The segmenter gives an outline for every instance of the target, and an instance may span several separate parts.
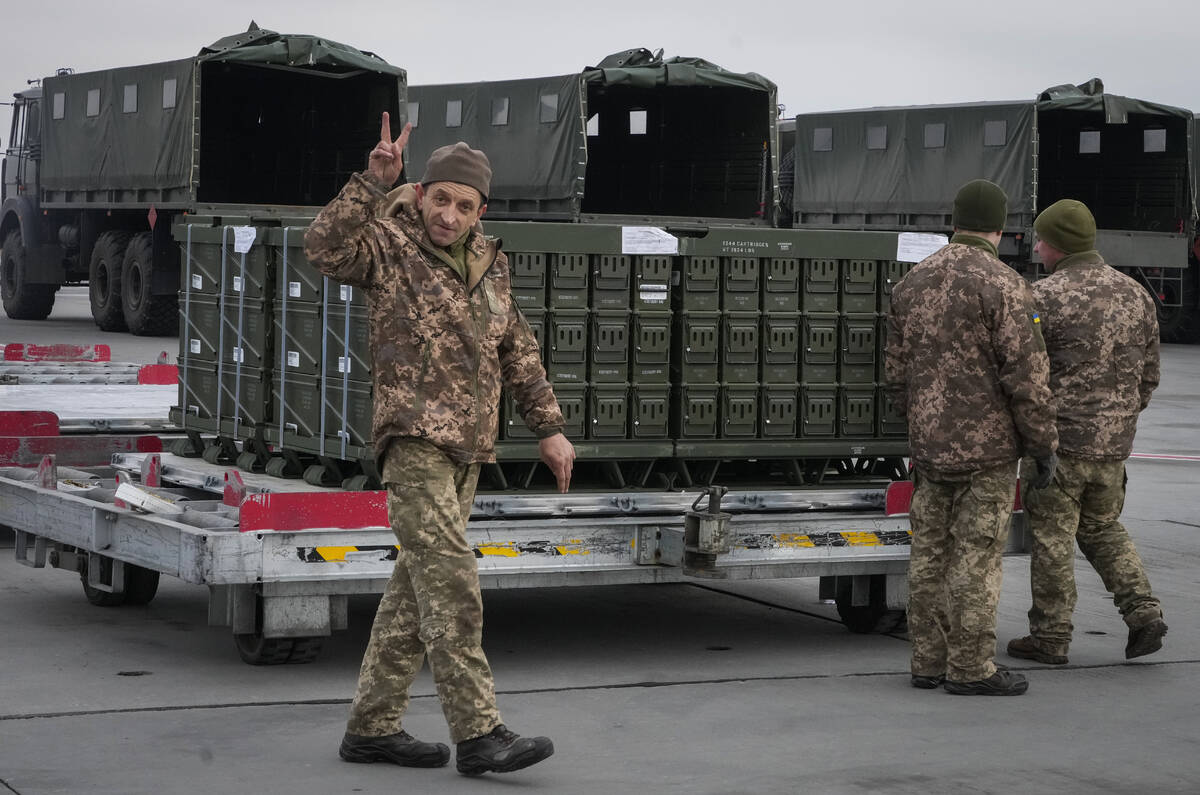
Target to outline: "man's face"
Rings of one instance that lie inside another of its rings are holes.
[[[1059,261],[1067,255],[1047,243],[1039,238],[1035,243],[1034,250],[1041,258],[1048,272],[1054,272],[1055,268]]]
[[[435,245],[445,247],[457,240],[480,219],[486,209],[480,193],[474,188],[454,182],[435,182],[426,186],[416,185],[417,205],[428,235]]]

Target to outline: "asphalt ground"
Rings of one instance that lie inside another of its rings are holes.
[[[0,793],[289,793],[705,793],[1194,793],[1200,791],[1200,619],[1200,394],[1200,347],[1166,346],[1163,383],[1140,423],[1124,519],[1138,546],[1171,628],[1162,652],[1130,663],[1122,657],[1127,632],[1099,579],[1081,557],[1077,559],[1079,599],[1069,666],[1055,667],[997,657],[1030,678],[1029,694],[1014,698],[967,698],[909,687],[907,639],[902,635],[852,635],[839,626],[833,607],[819,602],[815,580],[485,591],[485,647],[494,668],[502,713],[514,731],[552,736],[557,753],[544,763],[517,773],[468,780],[449,768],[426,770],[342,763],[336,753],[374,608],[372,597],[352,600],[349,630],[331,637],[312,665],[253,668],[239,661],[228,629],[206,626],[207,590],[167,579],[147,607],[106,609],[88,605],[75,574],[18,566],[11,533],[0,534]],[[1001,643],[1026,632],[1028,558],[1007,558],[997,632]],[[416,682],[406,729],[425,739],[447,741],[446,727],[427,671]],[[90,341],[67,330],[62,340],[18,334],[0,320],[0,340],[27,342],[112,342],[115,360],[135,360],[136,338],[117,334]],[[160,337],[147,361],[174,341]]]

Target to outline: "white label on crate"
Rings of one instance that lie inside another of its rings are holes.
[[[679,242],[677,238],[664,230],[656,227],[622,227],[622,254],[679,254]]]
[[[928,233],[899,233],[897,241],[897,252],[896,259],[900,262],[919,262],[949,243],[947,235]]]
[[[669,296],[669,287],[664,284],[643,284],[639,286],[639,298],[644,303],[665,303]]]
[[[244,363],[244,358],[243,349],[239,347],[232,348],[232,360],[236,363]]]
[[[300,357],[298,351],[287,351],[287,363],[289,367],[296,368],[300,366]]]
[[[198,290],[203,289],[203,276],[195,273],[192,277],[192,288]]]
[[[189,345],[189,349],[192,354],[201,354],[201,341],[198,339],[191,339]]]
[[[344,302],[351,302],[353,295],[353,288],[348,285],[340,285],[340,299]]]
[[[338,357],[338,373],[346,373],[350,372],[351,366],[351,361],[346,357]]]
[[[242,292],[243,288],[243,281],[242,277],[238,276],[233,276],[233,290],[236,292]]]
[[[234,231],[234,252],[243,254],[247,253],[256,239],[257,231],[256,227],[246,226],[233,227]]]
[[[294,298],[299,298],[301,295],[301,282],[288,282],[288,296]]]

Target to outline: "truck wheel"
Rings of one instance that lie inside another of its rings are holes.
[[[89,584],[87,568],[83,567],[80,572],[82,586],[86,597],[91,604],[103,607],[114,607],[124,605],[146,605],[153,599],[157,592],[160,577],[159,572],[127,563],[123,566],[124,574],[124,582],[123,593],[117,594],[93,587]],[[110,569],[112,560],[105,558],[103,564],[106,569]]]
[[[902,609],[889,609],[886,603],[886,575],[873,575],[870,580],[868,604],[856,606],[852,604],[852,579],[848,577],[838,577],[835,600],[838,613],[844,625],[851,632],[862,634],[877,633],[881,634],[904,631],[906,627],[906,611]]]
[[[5,237],[0,255],[0,273],[0,290],[5,311],[9,318],[27,320],[40,320],[46,318],[51,312],[55,298],[55,285],[29,283],[26,278],[26,254],[20,230],[13,230]]]
[[[154,295],[151,288],[154,268],[153,255],[153,235],[149,231],[135,235],[125,249],[120,283],[123,317],[129,332],[139,336],[163,336],[177,334],[179,327],[176,295]]]
[[[104,331],[125,331],[126,327],[122,305],[121,281],[124,255],[130,236],[128,232],[110,231],[100,235],[93,248],[89,269],[89,292],[92,315],[97,326]]]
[[[1178,298],[1179,306],[1158,309],[1158,317],[1161,341],[1167,343],[1181,343],[1190,344],[1200,342],[1200,305],[1198,305],[1198,293],[1200,293],[1200,263],[1193,262],[1182,276],[1182,288],[1179,296],[1167,296],[1172,299]]]
[[[235,644],[242,660],[247,663],[253,665],[305,664],[314,661],[322,648],[322,638],[264,638],[261,633],[234,634]]]

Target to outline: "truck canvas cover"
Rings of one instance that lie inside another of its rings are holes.
[[[417,128],[410,142],[410,162],[419,168],[436,147],[462,140],[487,152],[494,170],[488,215],[495,217],[551,217],[577,219],[582,215],[700,216],[751,220],[769,211],[776,178],[773,151],[776,86],[757,74],[735,74],[700,58],[663,58],[641,48],[613,55],[579,73],[546,78],[409,87],[409,113]]]
[[[801,224],[908,225],[947,221],[955,192],[964,182],[981,177],[997,182],[1009,196],[1010,229],[1028,226],[1037,212],[1062,197],[1078,198],[1090,206],[1102,228],[1178,233],[1195,222],[1195,163],[1190,156],[1193,122],[1189,111],[1103,92],[1099,79],[1078,86],[1067,85],[1046,89],[1036,100],[866,109],[800,115],[796,119],[797,168],[794,206]]]
[[[306,205],[327,203],[351,171],[362,168],[367,154],[378,138],[379,113],[389,109],[399,119],[404,95],[405,72],[368,53],[314,36],[281,34],[252,26],[248,32],[223,38],[188,59],[46,78],[43,117],[44,139],[42,177],[49,204],[95,201],[97,192],[109,192],[108,198],[125,201],[147,197],[185,206],[195,202]],[[121,191],[140,191],[133,197]]]

